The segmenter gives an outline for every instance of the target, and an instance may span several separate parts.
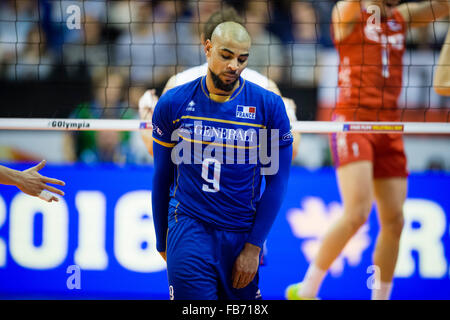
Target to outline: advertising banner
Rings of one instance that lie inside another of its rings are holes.
[[[86,166],[48,166],[40,173],[66,181],[65,196],[58,202],[47,203],[37,198],[31,197],[10,186],[0,186],[0,297],[15,299],[169,299],[165,262],[156,251],[151,204],[153,166],[116,166],[112,165]],[[324,169],[312,171],[293,166],[285,201],[268,237],[264,264],[260,269],[260,288],[264,299],[284,299],[284,290],[289,284],[300,281],[319,247],[320,239],[343,212],[334,170]],[[408,197],[404,207],[405,224],[402,236],[392,295],[392,299],[450,299],[450,196],[450,175],[446,173],[411,173],[408,185]],[[372,256],[379,227],[375,205],[368,221],[348,243],[342,253],[331,267],[319,294],[321,299],[370,299],[370,288],[377,284],[381,273],[378,266],[373,265]],[[7,165],[16,169],[26,169],[29,165]]]

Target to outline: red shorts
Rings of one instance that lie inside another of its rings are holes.
[[[330,136],[330,146],[334,164],[337,168],[353,162],[367,160],[373,162],[374,178],[404,177],[408,177],[407,164],[407,160],[404,151],[403,138],[401,134],[382,134],[378,133],[370,134],[348,133],[332,133]]]

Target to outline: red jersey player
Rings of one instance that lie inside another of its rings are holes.
[[[403,228],[403,213],[402,209],[407,190],[407,171],[402,136],[398,134],[354,134],[339,133],[330,135],[330,143],[335,164],[337,168],[337,176],[344,209],[344,213],[326,234],[323,239],[315,260],[311,263],[302,282],[288,287],[285,293],[288,299],[316,298],[326,272],[350,239],[366,221],[371,210],[374,198],[376,200],[380,229],[373,256],[373,263],[380,269],[379,280],[372,289],[372,299],[389,299],[392,287],[392,281],[398,254],[400,236]],[[397,101],[402,88],[402,58],[404,53],[406,33],[409,28],[424,25],[448,14],[448,1],[426,1],[399,4],[400,0],[379,0],[377,1],[338,1],[333,9],[332,16],[334,42],[340,58],[339,75],[339,94],[335,119],[341,121],[399,121],[400,116],[397,106]]]

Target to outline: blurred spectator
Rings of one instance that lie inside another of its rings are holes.
[[[88,148],[83,151],[80,156],[79,160],[85,163],[96,163],[100,162],[115,163],[121,164],[126,162],[126,154],[128,153],[124,144],[122,144],[122,139],[119,132],[115,131],[99,131],[94,135],[95,141],[95,148]]]
[[[306,86],[311,87],[316,85],[317,80],[316,78],[317,52],[320,48],[318,42],[318,32],[316,11],[310,2],[306,1],[298,2],[296,1],[291,3],[292,23],[293,35],[295,40],[294,44],[287,45],[292,48],[287,52],[292,53],[291,81],[293,85]]]
[[[17,45],[17,64],[10,64],[6,69],[6,76],[8,79],[23,80],[45,80],[50,76],[54,66],[54,60],[52,54],[47,49],[47,45],[44,32],[43,34],[40,27],[37,25],[28,33],[27,42]]]
[[[94,98],[92,102],[80,105],[73,112],[70,117],[80,119],[98,119],[102,118],[115,119],[131,119],[138,118],[136,112],[129,108],[123,107],[123,91],[126,85],[124,76],[120,73],[113,69],[99,69],[94,75],[93,84],[94,88]],[[128,143],[130,136],[130,132],[100,131],[84,131],[72,133],[70,140],[74,151],[74,158],[86,163],[105,162],[113,162],[117,163],[134,162],[134,156],[131,151]]]
[[[203,24],[208,20],[212,13],[213,13],[227,5],[226,1],[214,0],[189,0],[190,9],[192,13],[192,23],[198,23]]]
[[[333,7],[337,0],[323,0],[319,1],[309,0],[309,1],[314,8],[316,12],[317,23],[316,28],[319,35],[319,42],[321,46],[328,47],[334,47],[333,42],[331,36],[331,14]]]
[[[108,43],[103,39],[102,35],[104,24],[100,21],[100,17],[92,15],[88,11],[81,23],[81,28],[80,32],[73,30],[67,31],[70,35],[63,45],[63,62],[70,74],[77,70],[82,65],[86,65],[91,76],[93,73],[95,68],[100,66],[107,67],[111,62],[110,52],[108,50]]]
[[[293,36],[296,43],[310,43],[314,44],[318,43],[318,33],[316,12],[314,8],[309,1],[303,1],[299,2],[295,1],[291,3],[292,22]]]
[[[268,30],[276,35],[280,38],[283,43],[291,43],[295,40],[293,35],[291,23],[291,16],[290,12],[291,8],[291,0],[281,0],[271,1],[267,0],[268,3],[270,3],[271,11],[271,18],[268,26]]]
[[[166,72],[164,82],[169,77],[176,72],[176,67],[181,66],[190,67],[201,63],[201,56],[204,56],[203,52],[198,45],[198,31],[187,17],[183,15],[184,11],[180,1],[156,1],[153,6],[154,10],[154,23],[155,41],[156,45],[154,46],[155,54],[155,60],[157,65],[155,69],[160,72]],[[168,54],[174,54],[174,57]]]
[[[0,2],[0,70],[2,69],[1,65],[4,65],[3,70],[8,69],[4,66],[8,64],[14,65],[18,63],[17,57],[21,55],[26,43],[29,38],[29,34],[32,29],[38,28],[39,24],[39,9],[37,1],[29,0],[18,1],[10,0]],[[14,75],[12,75],[14,80]]]
[[[205,15],[205,11],[209,12],[211,8],[218,7],[217,1],[210,1],[205,9],[203,2],[205,1],[199,1],[201,2],[187,3],[181,7],[181,5],[177,7],[178,11],[176,21],[177,52],[178,64],[175,72],[179,72],[190,67],[202,64],[206,61],[200,39],[201,29],[200,29],[203,25],[201,18]]]
[[[130,13],[131,21],[129,25],[129,30],[123,29],[121,34],[114,46],[115,50],[115,65],[129,69],[130,79],[129,101],[130,106],[137,107],[138,100],[147,87],[158,86],[165,82],[168,78],[179,70],[202,63],[204,55],[202,49],[198,44],[198,24],[191,22],[192,18],[187,14],[188,10],[187,3],[180,1],[166,1],[144,2],[131,1],[128,8]],[[124,7],[123,2],[119,2],[118,6]],[[125,16],[121,18],[116,18],[125,21]]]
[[[44,32],[43,34],[40,27],[37,25],[29,31],[26,42],[17,45],[17,64],[9,64],[5,70],[6,77],[9,79],[18,80],[44,80],[50,77],[54,67],[54,60],[52,54],[47,49],[47,45]]]
[[[176,51],[175,49],[176,37],[169,22],[162,26],[160,22],[156,23],[153,18],[153,7],[151,2],[134,2],[132,8],[132,21],[130,24],[129,31],[124,31],[115,44],[115,65],[129,67],[130,71],[130,79],[133,85],[146,85],[155,86],[164,81],[169,76],[167,67],[176,65]],[[159,21],[167,15],[170,21],[170,13],[166,12],[167,8],[159,8],[156,20]],[[160,68],[156,67],[157,62]],[[167,68],[161,68],[163,66]],[[172,4],[172,2],[167,3]]]
[[[252,39],[252,45],[249,58],[248,66],[253,69],[269,77],[276,82],[282,81],[283,73],[282,67],[285,65],[285,59],[286,55],[284,46],[276,35],[272,34],[265,29],[270,19],[269,12],[269,3],[265,1],[249,1],[245,9],[245,25]]]
[[[116,29],[120,33],[126,32],[129,30],[130,24],[133,20],[133,15],[138,9],[136,1],[124,0],[120,0],[118,1],[108,1],[107,4],[108,5],[107,10],[108,16],[107,14],[108,27],[112,29]]]

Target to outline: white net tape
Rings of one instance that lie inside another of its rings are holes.
[[[291,123],[293,132],[309,133],[334,133],[338,132],[361,133],[387,133],[410,134],[450,134],[450,123],[436,122],[358,122],[348,121],[344,122],[324,121],[299,121]],[[18,118],[0,118],[0,130],[44,130],[87,131],[101,131],[105,130],[116,131],[129,131],[152,130],[151,122],[139,120],[121,120],[99,119],[40,119]]]

